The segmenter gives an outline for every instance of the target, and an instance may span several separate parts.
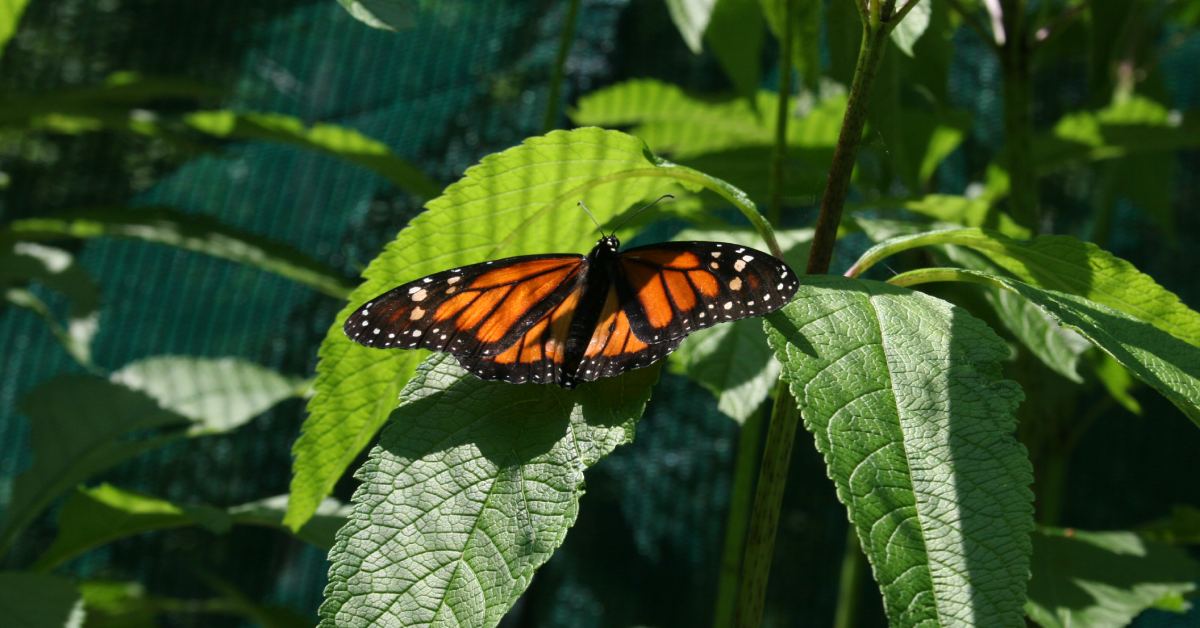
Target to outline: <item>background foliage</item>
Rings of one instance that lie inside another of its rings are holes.
[[[0,37],[14,33],[0,60],[0,265],[7,303],[0,312],[0,502],[3,506],[0,609],[14,608],[39,590],[57,626],[86,606],[89,625],[311,625],[326,581],[326,551],[346,510],[310,491],[306,507],[319,513],[294,539],[282,531],[291,460],[320,343],[363,269],[430,198],[481,158],[543,132],[562,25],[576,21],[553,126],[595,125],[627,129],[672,161],[724,178],[765,206],[779,71],[780,3],[720,0],[709,17],[702,2],[646,0],[557,1],[468,3],[288,0],[194,2],[0,2]],[[1031,16],[1071,15],[1035,59],[1032,87],[1042,232],[1087,238],[1141,269],[1194,308],[1200,299],[1193,269],[1200,267],[1200,152],[1197,19],[1193,3],[1143,0],[1129,3],[1033,2]],[[732,369],[721,343],[763,334],[737,325],[692,340],[664,372],[632,441],[590,469],[576,524],[505,621],[509,625],[694,625],[708,622],[720,567],[740,421],[758,412],[778,368],[761,353],[739,351]],[[1070,593],[1119,590],[1106,621],[1124,623],[1149,605],[1178,606],[1196,578],[1187,551],[1200,494],[1190,462],[1200,438],[1182,411],[1008,296],[1009,291],[933,286],[936,295],[987,313],[1012,350],[1004,372],[1026,390],[1018,417],[1050,434],[1022,434],[1022,440],[1074,446],[1069,467],[1033,470],[1066,475],[1056,523],[1084,530],[1157,530],[1157,536],[1095,531],[1076,537],[1045,528],[1036,536],[1028,615],[1053,626],[1055,605],[1078,603]],[[985,225],[991,203],[1008,209],[1001,65],[972,24],[943,1],[914,10],[881,68],[835,272],[844,270],[870,243],[940,222],[1027,235],[1007,217]],[[799,90],[788,129],[781,242],[801,261],[837,133],[859,38],[852,3],[806,1],[790,47]],[[788,485],[766,612],[771,625],[831,622],[847,524],[816,442],[801,429]],[[688,219],[719,239],[754,242],[726,198],[690,192],[639,237],[672,238]],[[436,207],[413,225],[412,243],[367,279],[382,285],[490,253],[464,243],[441,262],[420,247],[422,232],[444,229]],[[631,182],[589,202],[611,216],[662,186]],[[1039,564],[1097,565],[1068,588],[1038,578]],[[905,254],[984,269],[989,260],[944,245]],[[862,624],[882,623],[884,602],[871,578],[861,579]],[[474,226],[488,214],[454,202],[440,216]],[[584,247],[593,236],[575,214],[557,227]],[[345,502],[356,484],[336,470],[324,479]],[[359,467],[369,435],[342,455],[341,469]],[[1120,561],[1139,552],[1161,560],[1157,570]],[[1186,316],[1164,330],[1195,343]],[[1088,581],[1092,573],[1124,573],[1123,583]],[[1152,610],[1138,622],[1188,621]],[[894,269],[880,264],[870,276],[886,280]],[[20,575],[30,564],[58,575]],[[449,374],[422,374],[452,388]],[[356,16],[399,31],[367,28]],[[1082,417],[1082,423],[1029,418]]]

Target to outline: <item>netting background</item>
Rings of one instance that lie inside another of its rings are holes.
[[[399,34],[367,29],[332,0],[33,0],[0,65],[0,89],[43,90],[99,83],[115,71],[188,78],[221,89],[220,108],[273,112],[353,127],[386,144],[444,184],[480,157],[539,133],[566,2],[547,0],[413,3],[411,27]],[[579,522],[505,624],[534,626],[695,625],[707,623],[714,594],[737,430],[702,389],[681,377],[666,375],[635,440],[591,471]],[[186,155],[154,138],[99,132],[79,137],[36,137],[15,150],[28,157],[0,198],[0,216],[5,222],[62,208],[103,205],[164,205],[213,216],[228,224],[284,241],[354,276],[420,207],[380,177],[338,159],[287,146],[255,142],[226,145],[217,151]],[[106,370],[151,355],[237,356],[301,377],[313,372],[317,346],[341,304],[308,288],[248,267],[149,243],[100,239],[78,246],[80,263],[100,282],[104,300],[95,358]],[[270,530],[236,528],[227,536],[189,529],[150,534],[110,545],[70,565],[79,577],[139,580],[158,596],[210,596],[200,575],[212,573],[255,599],[313,617],[326,579],[324,553]],[[102,479],[177,501],[231,505],[287,491],[292,444],[304,415],[302,401],[289,401],[230,435],[192,440],[146,454]],[[1143,394],[1147,414],[1136,422],[1104,421],[1089,435],[1071,472],[1083,492],[1070,496],[1065,517],[1084,528],[1121,527],[1162,515],[1162,501],[1142,488],[1189,475],[1185,462],[1200,446],[1195,430],[1165,402]],[[695,57],[683,46],[661,0],[588,0],[582,4],[563,100],[633,77],[655,77],[706,93],[728,88],[712,57]],[[827,625],[831,617],[846,523],[819,458],[802,431],[781,528],[769,616],[795,618],[789,625]],[[23,394],[56,374],[78,370],[40,320],[26,311],[7,308],[0,312],[0,505],[8,500],[13,477],[29,465],[28,424],[15,408]],[[1194,280],[1200,248],[1200,154],[1179,154],[1170,195],[1179,226],[1172,247],[1147,246],[1163,235],[1129,202],[1118,212],[1111,247],[1197,307],[1200,290]],[[976,115],[971,137],[943,169],[942,186],[959,193],[972,166],[1002,142],[998,66],[972,36],[960,32],[948,87],[954,103]],[[1169,103],[1182,111],[1200,107],[1200,42],[1194,38],[1165,61]],[[1038,89],[1049,96],[1035,114],[1042,126],[1083,102],[1086,86],[1058,77]],[[48,517],[26,535],[13,560],[30,559],[53,538]],[[1122,450],[1157,446],[1156,467],[1124,465]],[[173,615],[171,625],[237,625],[236,618]],[[1167,486],[1177,501],[1200,503],[1196,482]],[[1086,209],[1064,212],[1064,232],[1086,219]],[[337,496],[348,500],[354,482],[344,481]],[[881,609],[863,621],[882,623]]]

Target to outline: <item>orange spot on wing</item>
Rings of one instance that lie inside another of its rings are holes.
[[[495,342],[501,340],[510,329],[532,308],[561,285],[572,273],[573,269],[565,268],[558,271],[551,272],[519,283],[511,289],[504,300],[477,332],[477,338],[484,342]]]
[[[615,289],[610,288],[598,322],[594,332],[585,351],[585,357],[594,357],[604,350],[614,327],[619,312],[617,295]]]
[[[483,293],[468,307],[461,312],[455,322],[455,328],[462,330],[472,329],[479,325],[508,294],[512,289],[507,287],[500,289],[494,289]]]
[[[633,334],[627,317],[624,311],[620,311],[616,320],[616,325],[612,333],[612,339],[602,354],[610,357],[639,352],[649,346],[640,340]]]
[[[674,302],[680,311],[687,311],[693,308],[696,303],[695,294],[688,282],[687,277],[684,272],[667,270],[662,273],[663,280],[667,287]]]
[[[626,274],[644,310],[651,325],[657,328],[667,326],[672,319],[673,315],[663,283],[660,279],[657,271],[637,263],[624,263]]]
[[[695,254],[687,251],[680,251],[665,249],[651,249],[643,251],[628,252],[624,255],[628,258],[644,260],[657,265],[677,269],[692,269],[700,266],[700,260]]]
[[[469,292],[467,293],[461,293],[447,300],[438,307],[434,314],[434,321],[443,321],[454,316],[469,305],[480,295],[475,292]]]
[[[478,289],[489,288],[513,283],[547,271],[570,266],[577,266],[581,263],[580,259],[551,258],[514,263],[486,272],[475,279],[468,289]]]
[[[544,350],[546,357],[556,363],[562,363],[565,355],[565,346],[570,324],[582,293],[582,288],[577,288],[556,308],[550,318],[551,327],[549,337],[545,344]]]
[[[714,298],[718,295],[720,290],[718,281],[712,274],[706,271],[690,271],[686,273],[696,287],[705,297]]]

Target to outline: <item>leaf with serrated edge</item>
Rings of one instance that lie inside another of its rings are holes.
[[[421,365],[366,463],[355,475],[364,482],[355,493],[352,518],[340,532],[331,553],[330,579],[321,613],[321,626],[494,626],[529,584],[535,570],[549,558],[575,520],[583,485],[583,471],[616,447],[631,440],[658,368],[639,369],[623,376],[583,385],[574,391],[545,386],[521,386],[481,381],[465,373],[450,356],[437,355]]]
[[[339,313],[320,348],[314,396],[308,407],[310,413],[293,448],[294,460],[287,525],[299,527],[381,427],[424,352],[376,350],[357,345],[345,337],[341,327],[346,317],[363,302],[405,281],[461,265],[514,255],[553,252],[587,252],[596,242],[595,226],[575,204],[582,199],[602,223],[636,203],[679,189],[678,169],[655,159],[640,139],[623,133],[588,127],[530,138],[518,146],[486,157],[429,204],[364,271],[364,283],[353,292],[346,307]]]
[[[935,231],[900,237],[881,243],[864,253],[854,268],[859,270],[889,254],[916,247],[943,244],[957,244],[978,251],[1022,281],[1048,289],[1077,295],[1129,314],[1200,348],[1200,314],[1184,305],[1176,295],[1164,288],[1129,262],[1117,257],[1095,245],[1069,236],[1041,236],[1028,241],[1016,240],[991,231],[970,228]]]
[[[808,429],[812,432],[882,590],[891,625],[1020,625],[1029,565],[1032,520],[1031,465],[1013,434],[1016,408],[1023,396],[1015,383],[1000,378],[1000,361],[1008,355],[1006,346],[989,327],[960,308],[935,298],[875,282],[808,276],[790,305],[768,318],[768,335]]]

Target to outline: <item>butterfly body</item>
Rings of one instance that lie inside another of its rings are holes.
[[[520,383],[552,383],[566,387],[650,365],[674,350],[688,333],[714,324],[774,311],[788,302],[799,284],[786,264],[764,252],[734,244],[714,242],[668,242],[621,251],[616,237],[604,236],[587,256],[562,254],[520,256],[447,270],[399,286],[367,302],[347,319],[343,329],[353,341],[375,348],[424,348],[451,353],[468,370],[481,378]]]

